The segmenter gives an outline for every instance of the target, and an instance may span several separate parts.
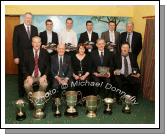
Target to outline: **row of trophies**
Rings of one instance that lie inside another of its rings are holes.
[[[88,52],[91,52],[93,48],[94,45],[95,47],[95,43],[90,41],[86,41],[84,44],[86,49],[88,49]],[[110,52],[114,52],[115,48],[116,48],[116,44],[115,44],[111,42],[107,42],[106,44],[106,48],[109,49]],[[65,43],[66,52],[67,51],[73,51],[77,50],[77,47],[74,46],[70,43]],[[57,44],[53,43],[49,43],[44,47],[47,49],[56,50],[57,46]]]
[[[81,101],[86,103],[86,111],[87,117],[91,118],[96,117],[96,115],[98,104],[101,100],[104,102],[105,107],[104,114],[112,114],[112,107],[115,102],[115,100],[114,98],[110,98],[100,99],[100,97],[98,96],[90,95],[82,98],[81,96]],[[46,117],[46,115],[44,111],[45,104],[49,99],[50,98],[46,98],[45,95],[46,93],[43,91],[38,91],[36,92],[30,93],[28,97],[29,99],[33,104],[35,108],[33,113],[33,117],[38,120],[42,119]],[[79,94],[80,95],[82,95],[80,91],[65,91],[67,92],[63,92],[63,94],[65,97],[65,101],[67,105],[67,108],[64,114],[66,116],[70,117],[74,117],[78,116],[78,112],[76,108],[77,103]],[[21,121],[25,119],[26,118],[26,114],[24,110],[25,105],[25,101],[22,99],[20,99],[16,101],[16,120]],[[131,113],[131,105],[133,105],[133,101],[132,103],[131,98],[133,96],[127,95],[126,95],[121,98],[123,105],[122,112],[125,113]],[[55,98],[54,100],[56,108],[56,112],[55,110],[54,115],[56,117],[61,117],[61,113],[59,109],[60,106],[64,97],[60,98]]]

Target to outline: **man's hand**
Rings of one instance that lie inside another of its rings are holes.
[[[101,75],[96,72],[94,72],[93,75],[95,75],[97,77],[101,77]]]
[[[26,79],[29,85],[32,85],[33,81],[33,78],[30,76],[29,75]]]
[[[80,77],[81,80],[85,80],[87,77],[88,76],[84,75]]]
[[[15,64],[19,64],[20,60],[19,58],[15,58],[14,61]]]
[[[138,78],[140,77],[140,74],[138,73],[136,74],[132,74],[131,76]]]
[[[110,78],[111,74],[109,73],[108,72],[106,78]]]
[[[46,46],[45,45],[41,45],[42,47],[42,48],[46,49]]]
[[[73,76],[75,80],[79,80],[81,78],[77,75],[73,74]]]

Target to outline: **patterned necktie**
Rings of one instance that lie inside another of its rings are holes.
[[[28,37],[30,40],[30,35],[31,35],[30,31],[30,27],[28,25],[27,30]]]
[[[100,57],[101,65],[103,65],[104,53],[102,51]]]
[[[38,56],[37,52],[39,51],[35,51],[35,57],[34,58],[35,62],[34,75],[35,78],[38,77],[39,73],[38,62]]]
[[[129,32],[126,40],[126,42],[130,43],[129,44],[130,48],[129,47],[129,52],[131,52],[131,45],[130,36],[131,34]]]
[[[128,64],[126,56],[124,56],[124,76],[127,77],[128,75]]]
[[[59,63],[59,75],[62,76],[63,76],[63,60],[62,56],[60,56]]]

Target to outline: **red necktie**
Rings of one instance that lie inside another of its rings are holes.
[[[34,58],[35,62],[34,75],[35,78],[38,77],[39,72],[38,69],[39,69],[38,66],[38,56],[37,52],[39,51],[35,51],[35,57]]]

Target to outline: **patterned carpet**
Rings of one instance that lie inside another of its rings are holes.
[[[5,112],[6,118],[5,120],[6,124],[35,124],[153,124],[155,120],[155,103],[144,99],[140,96],[139,101],[138,99],[139,104],[132,107],[132,113],[130,114],[123,114],[121,110],[122,110],[122,106],[115,103],[113,106],[113,111],[112,115],[104,115],[103,112],[104,108],[104,104],[100,103],[98,106],[97,113],[97,117],[95,118],[88,118],[85,113],[85,107],[79,106],[77,106],[77,111],[78,109],[79,116],[74,118],[71,118],[64,116],[65,106],[61,106],[61,110],[62,116],[61,118],[55,118],[53,115],[51,103],[50,101],[47,103],[45,111],[46,115],[46,118],[42,120],[35,120],[32,116],[32,110],[29,110],[29,108],[28,104],[25,105],[25,109],[27,117],[25,120],[21,121],[16,121],[15,110],[16,112],[15,102],[17,99],[18,94],[17,89],[17,76],[15,75],[6,75],[5,81],[5,94],[6,92],[5,101],[5,107],[6,105]],[[26,102],[28,102],[27,99]]]

